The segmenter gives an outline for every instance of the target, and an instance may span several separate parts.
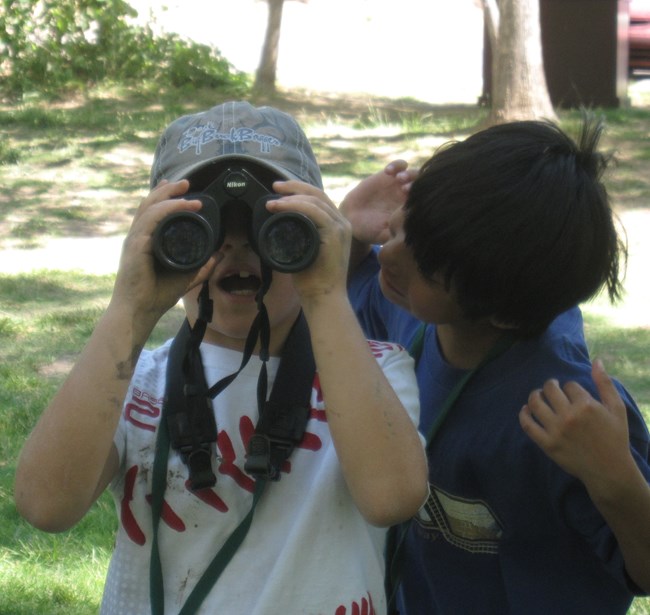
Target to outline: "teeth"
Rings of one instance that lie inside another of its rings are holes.
[[[239,277],[243,279],[249,278],[252,275],[248,272],[242,271],[239,272]]]

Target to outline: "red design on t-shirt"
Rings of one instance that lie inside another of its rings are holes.
[[[325,410],[318,409],[314,408],[311,408],[310,413],[310,417],[320,422],[327,422],[327,418]]]
[[[230,433],[223,430],[218,433],[216,442],[220,457],[218,471],[222,475],[230,476],[241,489],[254,493],[255,481],[236,464],[237,456]],[[138,428],[154,432],[157,425],[143,421],[144,417],[159,418],[161,401],[135,389],[132,398],[125,408],[125,419]],[[137,522],[130,506],[133,496],[138,469],[137,465],[129,469],[125,477],[124,494],[121,503],[121,518],[122,524],[129,538],[138,545],[145,545],[146,537]],[[229,506],[218,494],[218,487],[213,490],[208,488],[191,493],[196,497],[219,512],[225,513],[229,511]],[[173,530],[180,532],[186,531],[186,525],[182,519],[164,499],[160,519]],[[250,417],[245,415],[240,418],[239,427],[239,435],[244,450],[247,450],[250,439],[256,430]],[[306,431],[297,448],[316,452],[322,448],[322,440],[318,435]],[[325,411],[310,407],[310,418],[322,422],[326,422]],[[317,399],[323,401],[317,374],[314,381]],[[291,473],[291,462],[288,460],[283,463],[282,472]],[[146,499],[150,505],[153,497],[147,494]],[[185,485],[190,492],[188,480]]]
[[[239,431],[241,439],[243,445],[245,450],[248,450],[250,439],[254,433],[255,429],[252,420],[247,416],[245,415],[240,418]]]
[[[306,431],[302,440],[297,446],[299,448],[308,450],[315,451],[319,450],[322,446],[322,440],[318,436],[314,434]]]
[[[373,354],[374,358],[379,358],[383,356],[385,352],[394,350],[397,346],[394,344],[387,342],[382,342],[370,340],[368,342],[370,349]]]
[[[228,512],[229,508],[222,499],[218,496],[216,492],[210,488],[205,488],[192,492],[197,498],[220,512]],[[191,491],[189,478],[185,484],[186,488]]]
[[[130,503],[133,499],[134,486],[138,471],[138,466],[136,465],[128,470],[125,475],[125,482],[123,496],[121,502],[121,523],[130,539],[135,543],[141,546],[145,544],[146,540],[145,536],[138,524],[130,508]]]
[[[155,425],[143,421],[135,417],[138,415],[155,419],[159,417],[160,413],[160,407],[144,399],[138,398],[134,395],[125,408],[125,419],[130,422],[138,428],[154,432],[156,429]]]
[[[183,521],[173,510],[165,500],[163,500],[160,518],[172,529],[179,532],[185,531],[186,527]],[[150,494],[145,497],[147,501],[150,505],[152,500],[152,495]]]
[[[321,387],[318,373],[316,373],[314,377],[313,386],[317,393],[317,403],[322,404],[323,402],[322,388]]]
[[[349,611],[346,606],[342,605],[337,608],[334,615],[376,615],[376,612],[374,608],[370,594],[368,594],[367,597],[363,597],[359,603],[353,602]]]

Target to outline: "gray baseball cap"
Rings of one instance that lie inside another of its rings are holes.
[[[308,139],[293,117],[272,107],[254,107],[244,100],[221,104],[203,112],[178,118],[165,129],[157,146],[151,171],[150,184],[153,189],[162,179],[174,181],[189,177],[207,165],[232,161],[253,162],[269,169],[286,179],[299,179],[322,189],[321,173]]]

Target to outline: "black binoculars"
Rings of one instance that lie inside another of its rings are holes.
[[[248,208],[250,222],[248,232],[250,244],[261,260],[273,270],[288,273],[304,270],[312,264],[318,254],[320,238],[317,228],[309,218],[298,212],[270,213],[265,204],[271,199],[280,198],[257,179],[251,165],[237,163],[229,165],[218,177],[203,190],[183,195],[182,199],[202,201],[202,208],[196,212],[186,211],[176,212],[163,219],[156,228],[153,238],[153,250],[157,261],[172,271],[188,271],[200,268],[223,243],[225,234],[224,209],[231,206]]]

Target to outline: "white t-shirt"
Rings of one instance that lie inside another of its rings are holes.
[[[345,484],[328,428],[324,403],[316,374],[311,399],[311,413],[302,442],[294,451],[279,482],[270,482],[257,507],[250,531],[201,607],[200,614],[239,615],[313,615],[385,614],[386,608],[383,586],[385,529],[369,526],[357,509]],[[214,401],[218,433],[215,487],[193,494],[186,486],[188,470],[176,451],[169,451],[167,488],[159,530],[159,547],[163,571],[166,614],[177,614],[208,564],[251,507],[254,480],[244,472],[246,446],[258,419],[256,390],[261,362],[254,356],[234,381]],[[115,439],[121,462],[121,472],[111,485],[120,523],[103,597],[101,615],[150,615],[149,572],[152,532],[150,497],[156,433],[164,397],[166,364],[170,345],[169,341],[163,347],[142,353],[131,384]],[[419,404],[412,360],[400,346],[382,342],[369,342],[374,354],[416,426],[418,422]],[[201,349],[208,386],[238,370],[242,353],[203,343]],[[269,392],[280,360],[272,358],[268,364]]]

